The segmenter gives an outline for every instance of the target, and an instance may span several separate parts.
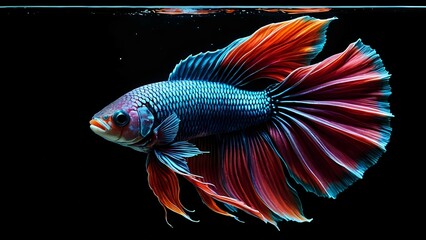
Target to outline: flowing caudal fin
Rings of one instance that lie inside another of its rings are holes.
[[[375,51],[358,40],[350,45],[344,52],[330,57],[319,63],[309,66],[300,68],[291,73],[283,82],[275,85],[269,89],[269,94],[273,100],[274,110],[273,122],[268,125],[270,135],[279,154],[284,162],[292,177],[307,190],[319,195],[333,198],[362,176],[367,169],[376,163],[378,159],[385,151],[385,147],[389,141],[391,131],[390,122],[391,115],[388,100],[391,91],[388,80],[390,76],[385,69],[379,56]]]
[[[277,81],[282,81],[290,72],[299,67],[307,65],[322,49],[326,39],[325,34],[327,27],[333,18],[322,20],[309,17],[300,17],[295,19],[278,23],[269,24],[261,28],[250,36],[236,40],[226,47],[212,52],[207,52],[192,56],[192,55],[180,62],[170,74],[169,80],[199,80],[221,82],[236,86],[243,86],[256,80],[268,78]]]

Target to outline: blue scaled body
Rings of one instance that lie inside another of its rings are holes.
[[[154,126],[162,122],[174,112],[180,120],[179,131],[176,140],[187,140],[200,137],[223,133],[233,132],[239,130],[262,123],[270,119],[271,112],[270,101],[266,91],[250,91],[238,89],[230,85],[222,83],[192,80],[188,81],[168,81],[155,83],[143,86],[136,89],[129,93],[132,99],[137,99],[135,107],[147,106],[151,110],[157,122]]]

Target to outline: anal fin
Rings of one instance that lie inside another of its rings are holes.
[[[191,173],[202,177],[200,180],[204,183],[208,183],[207,187],[213,192],[204,191],[215,200],[224,203],[232,208],[236,208],[244,211],[276,226],[278,221],[285,220],[291,220],[300,222],[311,221],[303,216],[301,205],[299,200],[297,194],[287,181],[281,160],[274,150],[269,144],[271,141],[268,137],[267,133],[259,130],[248,130],[245,132],[221,135],[220,137],[210,137],[199,140],[195,143],[203,149],[208,149],[209,153],[188,159],[188,165]],[[225,202],[217,196],[224,197],[237,200],[235,202]],[[217,205],[210,205],[206,203],[215,212]],[[200,183],[193,183],[196,187],[200,188]]]

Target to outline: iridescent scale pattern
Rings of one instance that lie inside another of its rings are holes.
[[[152,110],[156,120],[156,126],[160,123],[174,112],[180,119],[179,131],[176,140],[188,140],[193,138],[235,131],[263,123],[271,118],[270,100],[265,91],[253,91],[241,90],[229,85],[222,83],[203,81],[191,80],[189,81],[167,81],[150,84],[140,87],[128,93],[129,97],[133,100],[135,109],[145,104]]]

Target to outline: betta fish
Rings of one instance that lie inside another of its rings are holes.
[[[191,220],[188,211],[180,201],[179,178],[185,179],[193,185],[204,204],[214,212],[237,219],[238,209],[276,227],[281,220],[307,222],[313,220],[304,216],[296,186],[321,197],[334,198],[363,176],[364,172],[376,163],[386,150],[391,134],[390,121],[392,117],[388,100],[391,93],[390,76],[377,52],[359,39],[351,43],[340,52],[316,63],[310,63],[324,47],[328,25],[337,18],[320,19],[304,16],[290,20],[268,24],[256,30],[252,35],[238,39],[221,49],[191,55],[177,64],[166,80],[141,86],[126,93],[95,114],[90,121],[90,127],[94,133],[107,140],[144,153],[149,186],[164,208],[166,217],[169,210]]]

